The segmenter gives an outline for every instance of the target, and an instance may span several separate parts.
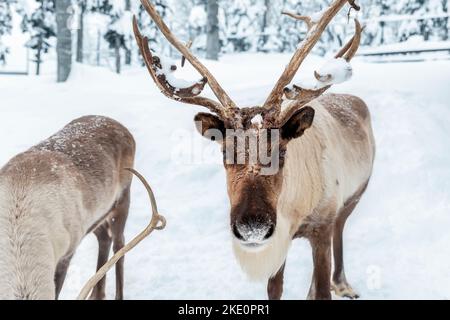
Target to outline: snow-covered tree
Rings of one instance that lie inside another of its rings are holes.
[[[115,61],[115,69],[117,73],[121,73],[121,49],[127,50],[125,40],[125,36],[122,23],[122,18],[124,13],[124,9],[125,1],[108,1],[110,5],[109,11],[107,12],[110,17],[110,20],[106,34],[104,36],[109,45],[110,49],[114,49]]]
[[[186,30],[185,31],[180,38],[188,37],[187,32],[186,24],[183,24],[183,17],[182,13],[186,13],[191,4],[189,1],[181,3],[177,0],[172,0],[173,4],[166,0],[152,0],[152,2],[159,14],[170,28],[180,37],[180,31]],[[144,8],[140,4],[138,11],[138,22],[141,32],[149,38],[149,45],[152,49],[169,56],[172,52],[172,49],[165,38],[158,29],[153,20],[149,17]],[[176,14],[170,9],[177,7]]]
[[[78,18],[77,16],[78,21],[77,30],[76,55],[76,61],[80,63],[82,63],[84,59],[83,51],[84,49],[84,25],[85,17],[87,10],[91,8],[92,6],[92,0],[77,0],[76,5],[77,3],[77,10]]]
[[[242,52],[253,50],[256,46],[259,38],[254,36],[259,34],[260,28],[258,25],[260,17],[264,14],[264,10],[257,6],[257,0],[238,0],[231,3],[224,1],[221,2],[224,13],[223,15],[224,21],[223,20],[222,25],[224,36],[224,40],[227,51]]]
[[[22,25],[25,31],[30,31],[30,39],[27,43],[27,46],[35,52],[34,56],[36,65],[36,75],[40,75],[40,68],[42,61],[43,63],[42,57],[44,53],[47,53],[51,46],[49,40],[51,38],[56,36],[55,6],[55,0],[36,0],[38,4],[37,9],[28,16],[25,12],[24,21]]]
[[[11,15],[11,2],[13,1],[4,0],[4,1],[0,3],[0,64],[2,64],[6,63],[6,56],[9,51],[9,49],[2,42],[2,36],[11,32],[12,24],[11,25],[12,20]]]
[[[400,35],[402,41],[413,35],[422,35],[425,40],[437,40],[446,39],[448,36],[448,28],[447,26],[448,18],[439,18],[437,17],[449,12],[448,11],[448,1],[444,0],[409,0],[404,3],[404,6],[399,8],[398,13],[408,15],[427,15],[432,17],[434,16],[437,18],[433,18],[421,20],[416,20],[413,24],[409,23],[408,28]]]
[[[193,40],[193,49],[200,53],[205,51],[207,39],[206,38],[206,30],[208,18],[207,13],[206,0],[201,0],[199,1],[195,1],[191,6],[188,16],[189,35],[189,39]]]

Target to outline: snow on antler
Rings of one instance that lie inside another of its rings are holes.
[[[176,92],[186,88],[193,87],[193,90],[198,90],[195,92],[191,92],[194,94],[199,94],[199,89],[195,85],[201,83],[201,80],[197,81],[189,81],[175,77],[175,72],[177,69],[175,62],[171,59],[167,57],[161,56],[163,55],[158,55],[159,61],[159,69],[155,71],[157,76],[164,76],[166,81],[173,87],[175,88],[175,94]]]
[[[343,83],[348,80],[352,77],[353,72],[351,64],[344,59],[339,57],[340,58],[335,58],[326,62],[316,73],[315,71],[315,76],[318,82],[318,87],[323,86]]]
[[[261,114],[259,114],[255,115],[251,120],[251,123],[256,126],[256,127],[260,129],[261,127],[262,129],[263,123],[263,118]]]

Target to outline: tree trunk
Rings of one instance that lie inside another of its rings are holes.
[[[86,8],[86,4],[84,0],[80,5],[79,26],[78,24],[77,35],[77,42],[76,57],[76,61],[80,63],[84,62],[83,61],[83,48],[84,20],[84,16]]]
[[[65,82],[70,74],[72,61],[72,42],[71,31],[68,27],[68,21],[70,17],[70,12],[69,8],[71,5],[71,0],[59,0],[55,1],[56,7],[57,39],[57,82]]]
[[[41,57],[42,47],[42,36],[40,36],[37,50],[36,57],[36,75],[39,76],[40,74]]]
[[[270,17],[270,0],[264,0],[264,2],[266,10],[263,16],[262,31],[263,34],[262,39],[261,47],[263,48],[268,41],[269,38],[267,32],[268,32],[267,28],[268,29]]]
[[[213,60],[218,60],[220,48],[219,35],[219,30],[218,11],[219,7],[218,4],[218,0],[208,0],[207,5],[207,47],[206,58]]]
[[[115,50],[116,64],[115,62],[116,68],[116,73],[119,74],[121,73],[121,63],[120,46],[120,38],[117,36],[115,40]]]
[[[448,40],[449,30],[449,26],[448,22],[449,18],[447,17],[443,19],[443,26],[442,24],[443,32],[443,39],[441,40]],[[448,13],[448,3],[447,1],[443,1],[442,5],[444,6],[442,8],[444,13]]]
[[[99,30],[97,33],[97,40],[96,57],[96,65],[99,66],[100,66],[101,62],[101,33]]]
[[[125,60],[125,64],[127,65],[131,65],[132,59],[132,47],[133,39],[131,35],[130,35],[128,39],[128,45],[126,49]],[[126,0],[125,5],[125,11],[131,11],[131,0]]]

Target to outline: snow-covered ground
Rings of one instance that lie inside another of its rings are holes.
[[[53,76],[32,77],[0,76],[0,165],[4,164],[13,156],[50,135],[78,116],[89,114],[107,115],[124,123],[135,136],[138,144],[136,167],[146,176],[154,188],[161,213],[167,217],[168,225],[164,231],[154,233],[126,257],[125,296],[129,299],[266,299],[265,284],[249,282],[241,271],[233,256],[228,225],[229,213],[221,155],[217,146],[204,140],[194,130],[193,117],[201,108],[176,103],[165,98],[158,91],[144,68],[129,69],[120,77],[105,69],[76,65],[69,83],[55,85]],[[348,279],[364,299],[428,298],[450,299],[450,151],[448,142],[450,135],[450,61],[392,64],[369,64],[357,59],[353,64],[355,74],[351,81],[334,87],[332,91],[356,94],[366,101],[371,109],[378,148],[374,174],[368,190],[348,223],[345,235],[345,260]],[[224,57],[220,63],[206,63],[239,105],[255,105],[263,102],[288,60],[289,55],[263,55],[243,54]],[[290,251],[285,274],[284,299],[302,299],[306,297],[312,273],[311,251],[306,240],[296,240]],[[82,285],[93,274],[96,264],[97,246],[95,236],[89,235],[83,242],[72,262],[62,296],[67,299],[76,297]],[[132,206],[125,236],[130,239],[146,225],[150,216],[149,202],[142,186],[135,181],[132,192]],[[114,272],[109,272],[107,288],[107,298],[114,298]],[[312,67],[321,65],[320,59],[312,57],[303,72],[312,77]],[[199,150],[203,153],[203,160],[193,157]]]

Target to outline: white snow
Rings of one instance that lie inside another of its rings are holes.
[[[327,8],[325,8],[321,10],[312,14],[311,15],[310,17],[312,22],[314,23],[318,23],[319,21],[327,10],[329,9]]]
[[[166,57],[162,55],[158,55],[162,69],[158,69],[156,73],[158,75],[164,75],[169,84],[175,88],[178,89],[186,88],[195,85],[199,81],[190,81],[178,78],[175,75],[175,70],[172,70],[172,66],[176,66],[176,62],[171,59]],[[192,91],[193,94],[197,94],[199,89],[194,88]]]
[[[263,127],[262,126],[263,120],[263,118],[261,114],[259,114],[255,115],[251,120],[251,123],[255,125],[259,128]]]
[[[144,68],[125,69],[123,75],[118,76],[105,69],[76,65],[68,84],[55,84],[53,74],[39,77],[0,76],[0,164],[54,133],[76,117],[88,114],[108,115],[122,122],[135,136],[138,148],[136,166],[148,179],[154,189],[160,211],[167,219],[167,229],[154,233],[126,256],[125,266],[125,297],[131,299],[266,299],[265,284],[249,282],[233,257],[229,223],[229,207],[220,147],[199,136],[193,124],[193,114],[206,109],[180,104],[164,97],[155,86]],[[333,87],[331,91],[355,94],[363,98],[370,107],[378,149],[373,177],[366,193],[348,222],[345,232],[345,258],[347,278],[363,299],[450,298],[450,233],[450,194],[449,103],[450,61],[433,61],[418,63],[370,64],[357,59],[352,62],[355,73],[350,81]],[[241,54],[225,56],[220,63],[205,61],[219,81],[240,106],[251,106],[263,103],[290,57],[286,55]],[[286,268],[284,299],[303,299],[307,295],[312,273],[311,251],[306,240],[296,240],[290,250]],[[83,284],[94,272],[97,256],[97,244],[94,236],[89,235],[82,243],[71,264],[62,295],[66,299],[76,297]],[[132,203],[125,236],[129,240],[145,227],[152,214],[144,188],[135,180],[132,191]],[[294,82],[301,80],[301,74],[309,75],[325,61],[316,57],[310,57]],[[114,297],[114,272],[109,272],[107,283],[107,299]],[[176,148],[185,151],[182,159],[177,157]],[[43,70],[50,72],[53,68],[48,65]],[[212,98],[209,88],[205,94]]]
[[[200,28],[206,25],[207,18],[207,14],[203,6],[196,6],[191,9],[189,17],[189,24],[194,28]]]
[[[328,81],[320,81],[322,85],[335,84],[339,84],[344,82],[350,79],[353,73],[352,68],[349,62],[342,58],[336,58],[328,61],[317,71],[319,75],[326,77],[330,77]]]
[[[396,43],[383,45],[375,47],[376,48],[363,47],[359,50],[358,54],[379,54],[383,53],[396,52],[401,52],[406,53],[411,51],[430,50],[446,50],[450,51],[450,41],[425,41],[422,36],[411,36],[407,41]]]
[[[115,31],[120,34],[124,35],[126,37],[133,35],[132,24],[130,24],[130,20],[131,22],[134,14],[130,11],[124,11],[120,17],[115,23],[110,26],[110,29]]]
[[[9,53],[6,56],[6,60],[7,64],[4,65],[0,62],[0,72],[4,71],[11,72],[11,71],[18,72],[27,72],[27,62],[29,53],[26,51],[29,50],[25,47],[25,43],[29,40],[29,35],[16,32],[11,33],[13,34],[6,34],[1,37],[0,42],[0,46],[3,44],[5,46],[9,49]],[[19,30],[20,26],[20,19],[18,14],[14,11],[12,11],[12,17],[13,29]],[[0,47],[0,53],[2,51]]]

